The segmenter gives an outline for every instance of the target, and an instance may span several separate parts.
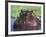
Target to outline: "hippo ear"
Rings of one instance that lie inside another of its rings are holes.
[[[22,10],[21,11],[22,13]]]
[[[30,11],[33,13],[33,10]]]
[[[20,13],[22,16],[23,11],[21,8],[21,13]]]
[[[22,13],[19,14],[22,15]]]
[[[21,12],[23,11],[22,9]]]

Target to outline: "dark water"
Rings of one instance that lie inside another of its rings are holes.
[[[13,25],[14,27],[15,18],[11,18],[11,31],[14,31]]]

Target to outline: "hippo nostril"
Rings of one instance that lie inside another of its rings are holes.
[[[24,23],[25,25],[25,20]]]

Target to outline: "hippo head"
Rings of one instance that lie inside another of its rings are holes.
[[[21,10],[21,15],[28,15],[26,16],[30,15],[29,16],[33,13],[33,10],[29,11],[30,10]]]

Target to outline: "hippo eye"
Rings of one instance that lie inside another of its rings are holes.
[[[26,12],[23,13],[26,14]]]

